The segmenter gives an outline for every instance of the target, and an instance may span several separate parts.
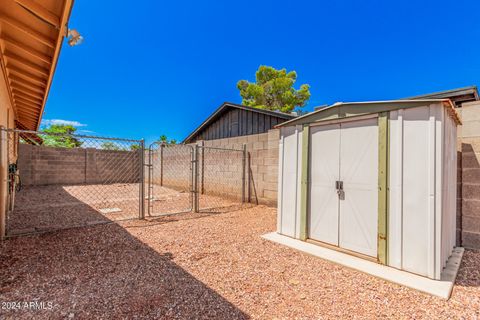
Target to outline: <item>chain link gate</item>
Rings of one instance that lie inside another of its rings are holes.
[[[154,142],[149,147],[148,162],[147,166],[148,170],[147,180],[148,184],[147,191],[147,216],[152,217],[193,211],[194,201],[194,188],[193,184],[194,164],[194,147],[189,145],[176,145]]]
[[[151,217],[162,216],[193,211],[194,212],[223,212],[241,207],[241,204],[247,201],[246,191],[247,187],[247,154],[245,149],[237,149],[208,147],[201,145],[176,145],[154,142],[149,147],[147,170],[147,215]]]
[[[11,236],[49,231],[139,218],[143,218],[144,178],[143,170],[144,156],[144,145],[143,140],[98,137],[72,134],[63,134],[1,128],[2,140],[1,150],[6,153],[6,161],[9,167],[7,180],[8,208],[6,223],[6,235]]]

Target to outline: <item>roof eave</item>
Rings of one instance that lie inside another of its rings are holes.
[[[59,57],[63,43],[65,35],[68,30],[68,22],[72,11],[74,0],[66,0],[61,20],[60,21],[61,26],[58,34],[56,46],[51,68],[43,100],[42,105],[37,122],[36,130],[39,130],[45,107],[49,94],[51,86],[56,69],[58,62]]]

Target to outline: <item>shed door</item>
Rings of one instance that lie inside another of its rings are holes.
[[[343,248],[371,256],[377,257],[378,210],[378,118],[374,118],[352,122],[341,123],[340,171],[340,178],[343,182],[343,187],[345,194],[344,200],[340,200],[340,211],[339,246]]]
[[[339,165],[340,131],[340,124],[331,124],[333,125],[315,126],[311,128],[310,146],[311,144],[310,157],[310,207],[308,220],[309,232],[309,238],[335,245],[338,245],[339,199],[335,187],[335,182],[339,179],[340,169]]]
[[[378,133],[377,118],[311,127],[310,174],[310,205],[308,225],[309,229],[309,238],[331,244],[370,256],[377,257],[378,209]],[[344,198],[338,196],[335,181],[343,181]]]

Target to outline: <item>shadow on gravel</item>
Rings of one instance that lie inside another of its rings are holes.
[[[121,184],[117,183],[104,185],[61,185],[27,186],[17,193],[14,210],[8,214],[7,227],[7,236],[12,236],[53,231],[62,229],[78,227],[138,218],[139,214],[138,184]]]
[[[37,307],[42,305],[48,309],[48,303],[53,303],[52,310],[37,310],[23,307],[19,310],[0,310],[0,318],[46,318],[53,319],[69,317],[86,319],[91,318],[113,319],[122,318],[143,318],[152,319],[165,318],[188,319],[247,319],[249,316],[173,262],[170,252],[157,252],[134,237],[116,223],[92,227],[61,231],[56,233],[10,239],[0,244],[0,302],[37,302]]]

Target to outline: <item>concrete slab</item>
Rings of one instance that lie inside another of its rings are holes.
[[[264,239],[284,245],[289,247],[332,262],[373,276],[417,290],[446,299],[450,297],[453,287],[463,255],[464,248],[455,248],[454,251],[441,275],[441,280],[434,280],[397,269],[366,260],[344,253],[302,241],[278,234],[274,232],[262,236]]]

